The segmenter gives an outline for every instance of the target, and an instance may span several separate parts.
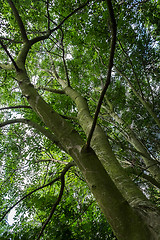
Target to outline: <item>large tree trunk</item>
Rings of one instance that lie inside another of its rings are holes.
[[[160,238],[160,217],[157,210],[153,208],[150,203],[141,192],[131,181],[117,161],[106,138],[104,133],[101,128],[97,126],[92,141],[92,145],[95,151],[90,148],[86,151],[85,144],[77,132],[57,113],[44,101],[30,82],[25,70],[22,70],[17,73],[17,79],[23,95],[26,97],[30,105],[49,129],[53,132],[67,153],[73,158],[80,169],[90,188],[106,217],[116,235],[119,240],[146,240],[151,239],[155,240]],[[79,108],[79,122],[87,134],[89,130],[92,120],[87,110],[83,107],[85,103],[83,98],[77,93],[70,88],[65,88],[68,95],[74,95],[75,99],[74,99]],[[97,156],[95,153],[96,150]]]

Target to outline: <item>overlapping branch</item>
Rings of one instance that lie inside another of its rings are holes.
[[[47,225],[51,219],[56,209],[56,208],[60,202],[62,198],[64,190],[65,184],[65,179],[64,177],[66,173],[71,167],[75,165],[74,162],[72,162],[68,164],[62,172],[60,178],[61,182],[61,186],[60,190],[59,195],[56,201],[53,205],[50,213],[48,217],[44,223],[38,236],[36,240],[39,240],[43,233]]]
[[[33,194],[33,193],[37,192],[37,191],[49,186],[53,185],[56,182],[62,179],[63,181],[64,177],[64,176],[69,169],[73,166],[75,166],[75,164],[73,161],[69,163],[68,164],[64,169],[59,177],[56,178],[50,182],[37,188],[33,190],[27,194],[25,195],[21,198],[6,211],[0,219],[1,222],[9,212],[22,201]],[[59,198],[58,196],[58,198],[55,204],[56,204]],[[57,203],[56,207],[58,205]]]
[[[111,0],[106,0],[108,8],[111,24],[111,30],[112,38],[110,54],[108,70],[106,82],[101,93],[97,106],[94,117],[91,129],[89,133],[87,141],[86,148],[89,148],[90,146],[90,144],[96,124],[101,107],[104,97],[110,83],[111,77],[111,71],[112,71],[114,55],[116,43],[116,37],[117,29],[116,20],[115,20],[113,8]]]
[[[64,23],[64,22],[72,16],[77,12],[82,9],[88,4],[90,0],[88,0],[83,4],[79,6],[79,7],[74,10],[63,19],[56,27],[47,31],[46,35],[40,36],[39,36],[35,38],[30,41],[32,45],[36,43],[37,42],[47,39],[52,33],[59,29],[60,29],[60,28]]]

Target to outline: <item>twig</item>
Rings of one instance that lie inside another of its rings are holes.
[[[81,5],[77,8],[74,10],[68,15],[54,28],[46,32],[46,35],[41,36],[37,37],[36,37],[30,41],[31,45],[32,45],[37,42],[47,39],[51,34],[52,33],[59,29],[68,18],[69,18],[77,12],[82,9],[88,4],[90,0],[87,0],[86,3],[85,3]]]
[[[49,0],[47,0],[47,4],[46,2],[47,6],[47,13],[48,25],[48,29],[50,32],[50,20],[49,7]]]
[[[104,96],[107,90],[110,83],[112,67],[113,67],[114,51],[115,53],[116,37],[117,29],[116,20],[115,20],[113,8],[111,0],[107,0],[107,3],[110,17],[111,23],[111,29],[112,37],[111,48],[109,61],[108,72],[106,82],[101,93],[98,103],[95,113],[91,129],[89,133],[86,145],[87,150],[90,146],[90,144],[93,134],[94,130],[96,126],[97,119],[100,111]]]
[[[144,100],[144,97],[140,84],[139,80],[135,71],[134,68],[133,64],[128,54],[125,50],[124,47],[123,47],[121,42],[120,41],[119,39],[118,41],[123,52],[126,56],[127,57],[130,64],[132,68],[133,73],[137,82],[141,95],[141,96]]]
[[[65,179],[64,177],[66,173],[70,168],[70,167],[74,166],[74,162],[72,162],[68,164],[62,172],[60,177],[61,181],[61,187],[59,195],[57,199],[57,200],[52,207],[51,211],[48,217],[44,223],[38,236],[36,240],[39,240],[43,233],[46,227],[53,215],[56,209],[56,208],[60,202],[63,195],[65,184]]]
[[[13,64],[17,72],[20,70],[17,65],[13,58],[7,49],[7,48],[0,39],[0,43],[2,47],[5,51],[8,56]]]
[[[67,64],[66,66],[65,54],[63,42],[64,36],[63,30],[60,28],[60,29],[62,33],[61,45],[62,47],[63,60],[64,68],[65,72],[68,85],[70,88],[70,83],[68,71]]]
[[[30,196],[31,195],[35,192],[48,186],[50,186],[55,182],[59,180],[59,177],[57,177],[57,178],[46,184],[35,189],[29,193],[24,196],[18,201],[7,210],[0,220],[1,222],[9,212],[17,205],[23,200]]]

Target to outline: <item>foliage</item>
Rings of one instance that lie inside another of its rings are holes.
[[[1,221],[0,239],[33,239],[37,237],[53,206],[56,202],[63,184],[61,176],[68,163],[72,161],[71,156],[56,142],[51,141],[49,128],[42,120],[41,115],[36,113],[34,108],[29,106],[27,97],[22,94],[13,66],[14,61],[18,64],[18,57],[25,37],[16,18],[11,5],[12,1],[0,1],[1,34],[0,39],[1,44],[0,63],[1,74],[0,79],[0,95],[1,107],[0,112],[1,122],[0,137],[1,175],[0,190],[1,216],[18,201],[23,198],[14,208],[16,212],[13,225],[8,225],[7,216]],[[131,1],[114,1],[113,5],[117,27],[117,38],[111,82],[106,92],[98,119],[98,123],[108,136],[110,144],[118,161],[124,169],[133,169],[130,177],[147,197],[159,208],[160,193],[158,187],[158,179],[155,185],[147,179],[144,175],[155,176],[150,170],[151,165],[146,165],[145,158],[150,158],[158,164],[160,135],[158,131],[159,103],[159,59],[160,55],[159,42],[159,13],[160,7],[157,1]],[[67,82],[68,81],[72,89],[80,93],[88,103],[90,114],[94,117],[99,98],[107,77],[112,37],[112,25],[106,1],[50,1],[14,0],[13,2],[23,22],[29,40],[47,36],[33,44],[28,53],[25,65],[31,82],[45,101],[77,131],[83,140],[87,142],[87,136],[77,116],[79,110],[71,97],[65,93],[61,94],[55,92],[64,90],[56,76]],[[116,239],[109,224],[101,212],[80,171],[74,165],[65,172],[65,184],[62,198],[45,229],[42,239]],[[10,124],[10,120],[23,118],[30,122],[21,122],[14,124]],[[8,70],[6,66],[12,63],[12,70]],[[37,189],[44,184],[48,186],[41,189]],[[39,126],[33,128],[32,122]],[[26,197],[31,191],[38,190]],[[10,54],[6,54],[6,49]],[[50,184],[54,179],[58,179]]]

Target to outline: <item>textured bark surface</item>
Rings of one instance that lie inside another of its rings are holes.
[[[17,79],[23,95],[26,97],[30,105],[45,124],[56,137],[66,151],[73,158],[80,169],[90,188],[101,208],[119,240],[132,239],[146,240],[150,235],[149,239],[158,239],[160,221],[157,210],[153,208],[138,188],[134,185],[116,159],[113,153],[105,134],[99,126],[96,127],[91,144],[94,150],[90,148],[87,152],[85,144],[76,131],[44,101],[30,82],[25,69],[17,73]],[[87,136],[92,123],[92,119],[89,113],[88,107],[84,99],[76,92],[70,88],[66,86],[65,91],[77,105],[79,121]],[[149,221],[151,217],[152,222]]]

